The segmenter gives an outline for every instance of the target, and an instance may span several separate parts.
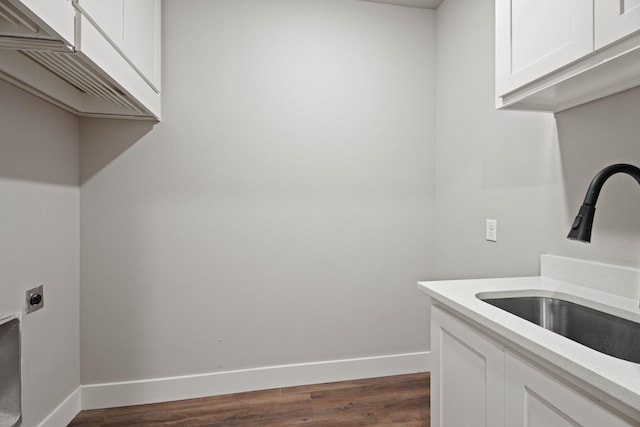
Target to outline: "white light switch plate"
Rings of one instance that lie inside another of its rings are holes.
[[[497,220],[491,219],[487,219],[486,222],[486,240],[489,241],[497,242]]]

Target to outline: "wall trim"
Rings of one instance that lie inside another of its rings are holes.
[[[361,358],[294,364],[183,376],[133,381],[86,385],[81,386],[82,410],[153,403],[276,388],[406,374],[430,371],[430,351]]]
[[[55,409],[37,426],[39,427],[59,427],[68,425],[81,410],[81,388],[79,387],[74,391]]]

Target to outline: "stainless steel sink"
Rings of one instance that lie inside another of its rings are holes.
[[[575,303],[555,298],[535,296],[520,296],[504,298],[488,298],[480,297],[483,301],[579,343],[602,353],[621,359],[633,362],[640,363],[640,324],[626,319],[622,318]]]

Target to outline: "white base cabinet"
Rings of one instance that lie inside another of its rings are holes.
[[[505,356],[505,425],[515,427],[553,427],[592,426],[625,427],[639,425],[629,420],[624,420],[622,416],[603,407],[593,398],[548,373],[512,352],[506,351]]]
[[[597,427],[620,427],[639,426],[640,422],[631,419],[610,408],[591,395],[525,358],[498,341],[486,335],[463,318],[453,314],[437,305],[431,305],[431,320],[432,371],[431,376],[431,427]]]
[[[431,387],[431,426],[458,427],[465,426],[504,427],[504,381],[503,377],[504,359],[502,347],[478,333],[466,324],[456,319],[446,312],[434,306],[431,313],[432,358]]]

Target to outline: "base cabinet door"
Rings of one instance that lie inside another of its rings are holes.
[[[468,325],[436,306],[432,306],[431,339],[433,363],[431,377],[431,425],[435,427],[504,427],[504,376],[503,348]]]
[[[537,367],[521,357],[506,350],[505,357],[505,425],[511,427],[573,427],[577,426],[590,427],[610,427],[637,426],[638,424],[617,414],[576,389],[549,374],[542,371]]]

